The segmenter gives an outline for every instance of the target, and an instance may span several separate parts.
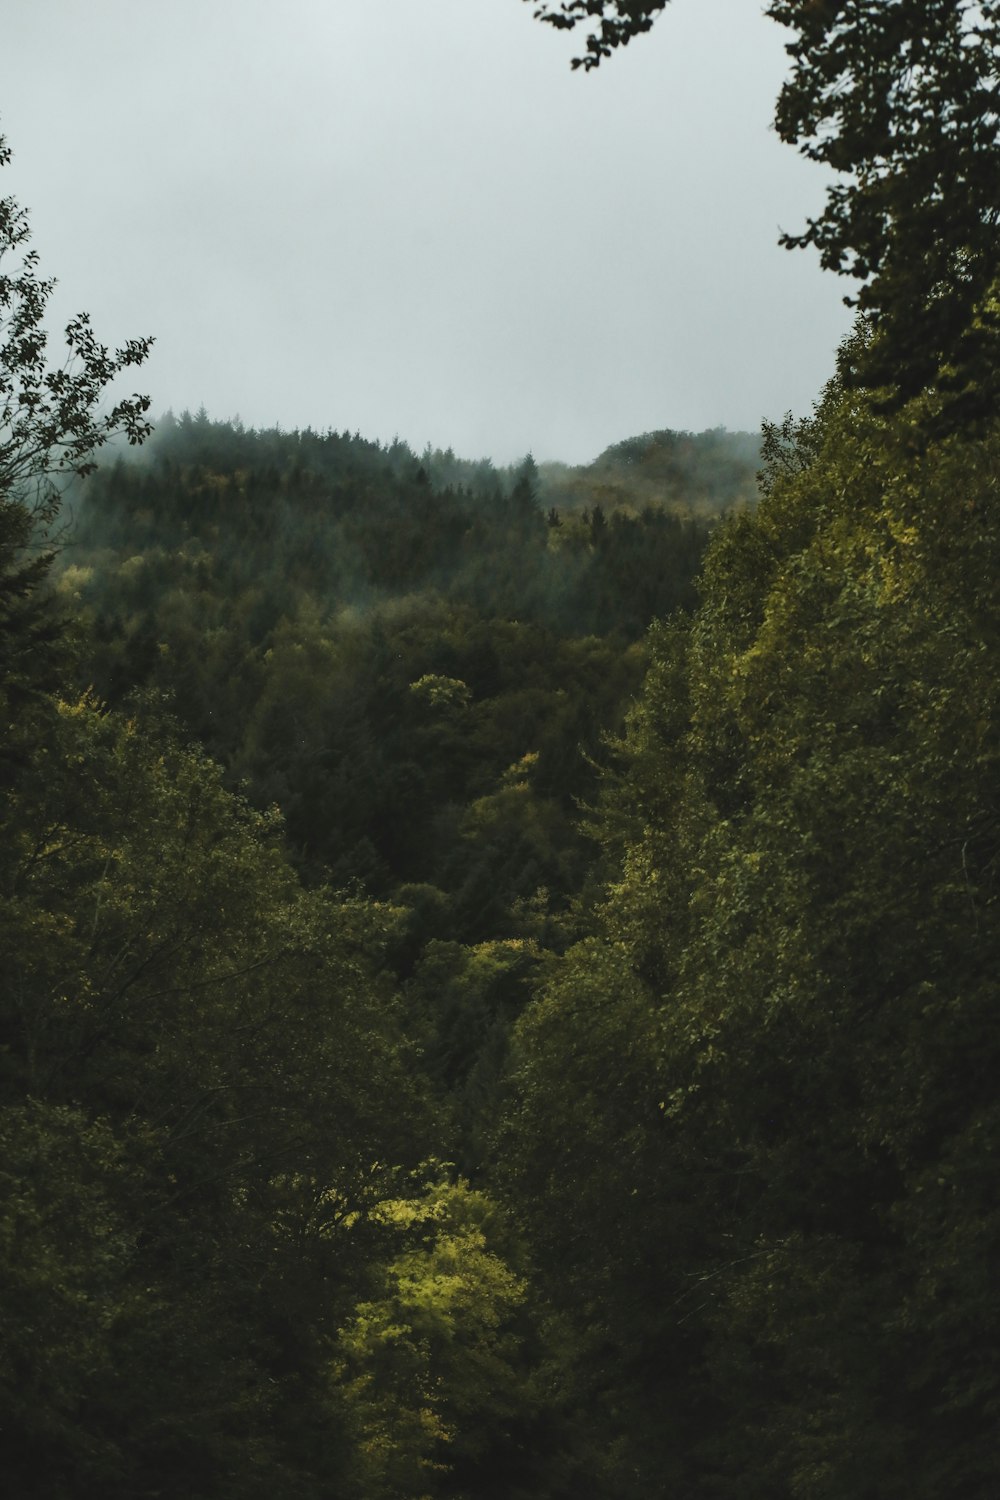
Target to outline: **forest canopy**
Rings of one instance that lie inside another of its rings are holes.
[[[589,466],[482,463],[336,431],[259,431],[197,413],[164,419],[140,455],[148,403],[132,395],[100,417],[99,394],[146,354],[144,339],[111,354],[75,319],[68,368],[49,372],[40,328],[46,297],[19,208],[4,200],[0,250],[21,257],[2,298],[0,484],[0,1415],[6,1478],[25,1500],[273,1500],[650,1500],[995,1500],[1000,1359],[996,976],[1000,959],[1000,523],[992,346],[993,212],[979,171],[992,163],[995,10],[914,1],[784,6],[770,12],[794,28],[793,73],[778,106],[788,137],[854,179],[802,239],[863,280],[861,320],[815,410],[748,434],[649,431],[611,445]],[[648,27],[663,4],[571,0],[538,13],[557,27],[595,22],[589,65]],[[871,22],[872,67],[860,66],[861,27]]]

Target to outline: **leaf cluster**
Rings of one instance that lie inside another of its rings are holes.
[[[608,1495],[643,1495],[666,1473],[680,1493],[847,1500],[862,1494],[991,1496],[996,1487],[997,1300],[982,1278],[1000,1228],[990,1197],[996,1121],[994,979],[999,943],[996,648],[1000,638],[995,437],[913,444],[922,412],[886,418],[835,381],[812,420],[768,433],[765,495],[756,513],[733,517],[712,540],[693,617],[653,631],[644,691],[633,710],[599,825],[612,865],[592,934],[553,964],[514,1032],[514,1083],[503,1139],[511,1199],[523,1208],[552,1306],[571,1329],[567,1349],[598,1346],[585,1370],[561,1368],[583,1414],[582,1444],[597,1424]]]
[[[786,248],[815,247],[825,268],[860,281],[857,297],[844,299],[861,310],[882,336],[844,364],[851,382],[875,393],[885,410],[896,409],[929,388],[946,398],[935,411],[933,428],[942,433],[989,420],[997,412],[1000,330],[995,296],[1000,268],[996,191],[1000,138],[1000,11],[994,0],[974,5],[954,0],[771,0],[766,13],[793,34],[786,47],[792,67],[776,101],[775,126],[780,138],[839,175],[828,187],[825,208],[800,231],[781,235]],[[560,29],[596,23],[576,66],[592,69],[619,47],[650,28],[666,0],[573,0],[535,9],[537,18]]]

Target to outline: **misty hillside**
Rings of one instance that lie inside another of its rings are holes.
[[[761,465],[761,436],[718,428],[699,433],[658,430],[630,438],[608,447],[589,465],[572,467],[556,464],[541,465],[543,493],[549,504],[578,510],[598,506],[608,513],[621,509],[632,511],[652,506],[706,518],[756,503],[757,475]]]
[[[562,633],[640,636],[651,620],[694,602],[690,584],[714,514],[747,501],[753,485],[755,452],[745,440],[728,434],[668,435],[632,440],[641,455],[631,464],[614,449],[586,468],[540,473],[531,457],[504,469],[428,449],[418,457],[404,442],[382,445],[351,434],[249,430],[199,414],[164,420],[140,457],[123,457],[95,474],[74,501],[75,527],[66,560],[87,572],[83,594],[109,611],[131,610],[131,596],[145,608],[192,577],[231,593],[255,595],[251,631],[258,639],[294,606],[293,596],[304,590],[324,609],[370,606],[427,590],[486,613],[535,623]],[[138,557],[141,583],[121,567]]]
[[[139,455],[120,456],[93,475],[75,496],[73,535],[60,560],[59,591],[96,643],[81,680],[114,707],[139,691],[163,694],[185,726],[261,808],[279,805],[300,870],[312,880],[358,881],[381,896],[418,881],[435,892],[436,928],[458,937],[489,937],[532,926],[514,907],[543,887],[552,919],[567,911],[588,870],[576,805],[594,792],[604,736],[618,729],[641,672],[641,638],[652,620],[693,605],[693,582],[711,527],[697,515],[711,455],[733,445],[678,436],[670,493],[647,480],[646,439],[631,492],[627,465],[618,464],[617,503],[604,515],[594,487],[613,459],[571,472],[566,508],[556,506],[531,457],[508,469],[342,433],[254,431],[200,414],[167,419]]]

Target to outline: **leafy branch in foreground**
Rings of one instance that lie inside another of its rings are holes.
[[[83,476],[95,469],[95,453],[115,434],[123,433],[131,444],[141,443],[152,429],[146,418],[150,397],[134,393],[102,411],[102,401],[110,385],[127,369],[144,363],[153,339],[134,339],[112,353],[96,339],[87,314],[74,316],[65,329],[67,352],[62,365],[48,366],[45,314],[55,283],[38,275],[38,252],[27,248],[30,232],[27,212],[11,197],[0,199],[0,666],[6,694],[43,685],[43,661],[59,630],[39,593],[51,560],[51,529],[60,505],[59,477]],[[11,150],[0,135],[0,167],[10,162]]]
[[[877,390],[884,409],[895,409],[926,388],[939,393],[938,427],[978,424],[995,414],[1000,398],[1000,312],[995,297],[1000,271],[996,184],[1000,175],[1000,3],[990,0],[771,0],[765,13],[794,34],[785,47],[793,65],[776,101],[775,126],[780,138],[839,174],[828,188],[825,209],[800,232],[780,236],[786,248],[816,247],[825,268],[860,280],[858,295],[844,300],[861,309],[881,336],[866,346],[856,345],[857,362],[843,370],[849,384]],[[562,0],[536,6],[535,17],[561,30],[590,24],[585,53],[572,64],[590,70],[652,25],[667,0]]]
[[[140,443],[152,429],[145,417],[150,397],[136,394],[118,401],[107,413],[98,410],[106,389],[124,369],[144,363],[153,342],[151,338],[130,340],[113,354],[96,339],[87,314],[76,315],[66,327],[67,358],[60,367],[46,367],[47,335],[44,326],[45,311],[56,281],[38,276],[38,251],[24,249],[31,235],[27,213],[11,196],[0,200],[0,497],[5,504],[32,501],[41,506],[42,519],[48,518],[57,498],[51,483],[53,476],[92,472],[95,452],[115,433],[124,433],[132,444]],[[0,136],[0,167],[9,163],[12,151]],[[20,261],[7,269],[12,256]]]

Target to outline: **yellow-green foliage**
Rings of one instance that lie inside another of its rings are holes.
[[[653,631],[649,675],[631,721],[601,830],[617,864],[593,938],[566,953],[523,1018],[516,1039],[518,1097],[509,1115],[520,1202],[536,1204],[534,1242],[549,1267],[551,1292],[573,1324],[600,1328],[609,1359],[611,1395],[596,1384],[590,1410],[627,1455],[608,1481],[617,1496],[646,1495],[669,1475],[676,1491],[841,1500],[869,1494],[992,1496],[997,1480],[993,1426],[999,1381],[1000,1307],[982,1269],[1000,1253],[995,1181],[998,1132],[996,978],[1000,955],[1000,825],[995,798],[1000,766],[1000,520],[995,479],[1000,438],[926,440],[919,409],[881,418],[834,386],[816,417],[771,449],[769,480],[758,510],[723,523],[709,549],[694,619]],[[615,1163],[594,1185],[592,1162]]]
[[[516,1324],[527,1289],[499,1252],[504,1236],[492,1203],[465,1183],[442,1180],[429,1184],[419,1197],[387,1199],[374,1210],[375,1219],[391,1229],[400,1246],[381,1271],[378,1295],[358,1305],[353,1319],[340,1331],[331,1376],[354,1412],[359,1453],[358,1492],[369,1500],[420,1500],[435,1491],[436,1476],[471,1468],[529,1399],[518,1364],[520,1341]]]

